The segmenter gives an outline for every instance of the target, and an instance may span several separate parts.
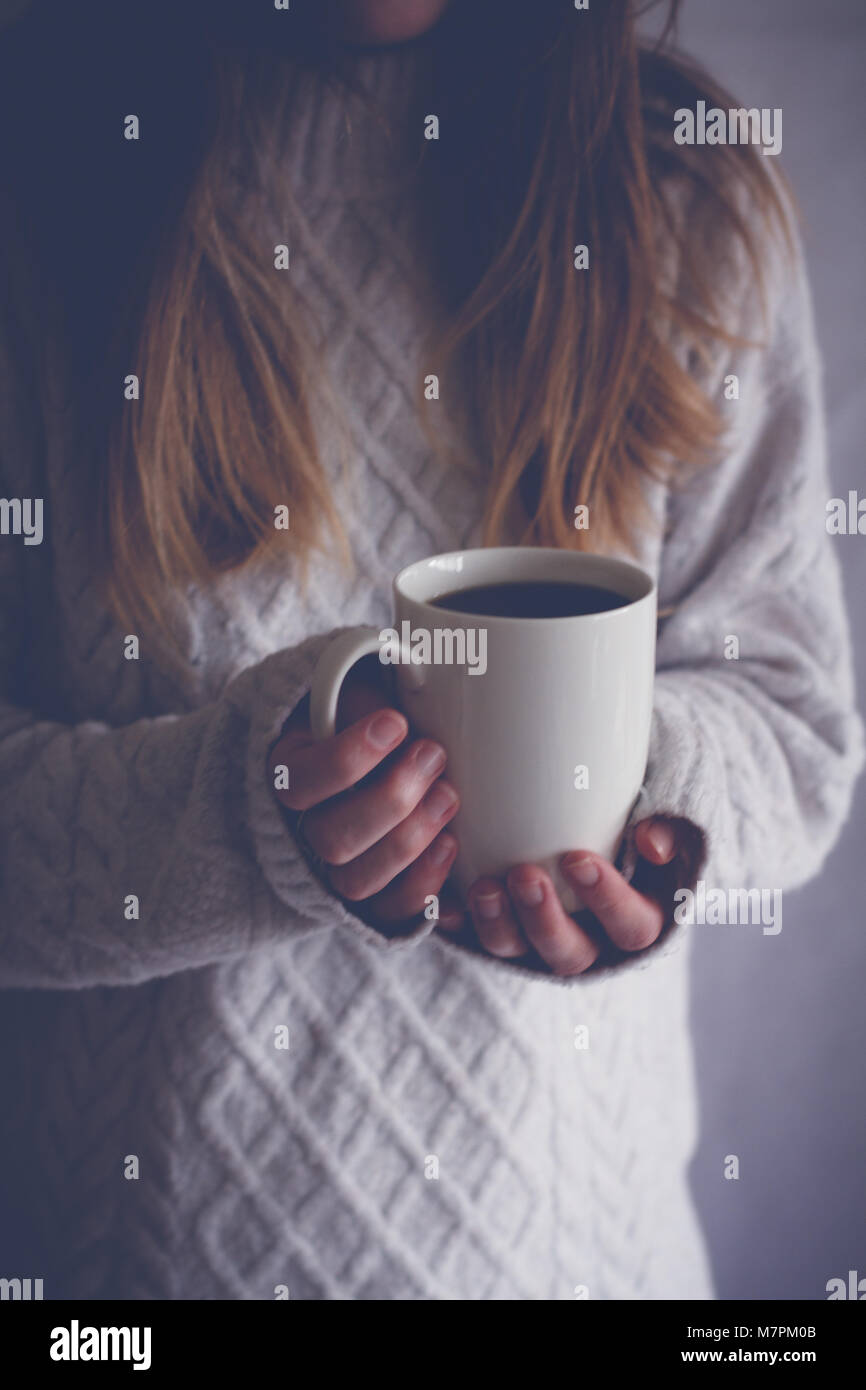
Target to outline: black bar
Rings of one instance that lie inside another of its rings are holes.
[[[311,1356],[323,1358],[322,1372],[332,1376],[342,1350],[355,1371],[366,1365],[373,1374],[389,1362],[394,1370],[410,1348],[422,1356],[426,1379],[441,1356],[443,1373],[454,1370],[453,1325],[442,1323],[442,1313],[416,1325],[401,1314],[397,1339],[393,1317],[379,1325],[369,1310],[357,1324],[350,1310],[316,1311],[311,1305],[277,1299],[272,1303],[155,1303],[7,1301],[0,1304],[3,1364],[48,1374],[57,1383],[82,1373],[91,1379],[106,1368],[112,1375],[135,1375],[134,1361],[142,1363],[138,1375],[156,1381],[185,1372],[285,1374],[294,1379]],[[619,1371],[666,1372],[678,1366],[699,1371],[711,1365],[730,1371],[757,1366],[764,1370],[802,1366],[826,1376],[858,1364],[864,1329],[863,1315],[834,1301],[677,1303],[661,1302],[597,1302],[576,1300],[543,1326],[545,1334],[564,1341],[553,1343],[558,1367],[570,1366],[575,1376],[591,1366],[614,1374]],[[516,1351],[513,1323],[507,1338],[499,1335],[495,1313],[493,1325],[475,1330],[475,1356],[492,1367]],[[537,1355],[539,1323],[533,1321],[517,1339],[522,1357]],[[97,1337],[87,1329],[124,1329],[128,1335]],[[303,1344],[298,1338],[325,1331],[332,1339]],[[348,1316],[351,1339],[334,1337]],[[71,1355],[77,1349],[79,1359],[53,1359],[51,1349]],[[401,1372],[414,1379],[420,1365],[404,1364]],[[468,1328],[463,1314],[456,1330],[462,1341]],[[91,1349],[104,1350],[107,1359],[88,1359]],[[111,1359],[114,1349],[129,1359]]]

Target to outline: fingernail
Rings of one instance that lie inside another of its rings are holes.
[[[420,743],[417,748],[415,755],[416,763],[423,774],[432,776],[445,765],[447,758],[445,750],[439,745],[432,743]]]
[[[509,883],[509,887],[523,906],[537,906],[544,900],[544,888],[541,880],[516,880]]]
[[[660,858],[666,858],[670,853],[673,847],[673,837],[669,828],[655,823],[646,833],[648,840]]]
[[[440,817],[453,807],[457,800],[457,793],[448,783],[440,780],[431,788],[424,800],[424,805],[428,814],[434,818]]]
[[[501,895],[497,893],[490,894],[476,894],[472,900],[472,905],[480,917],[489,920],[495,919],[501,915],[502,905]]]
[[[584,887],[591,887],[598,882],[600,875],[599,867],[591,857],[579,857],[577,858],[565,858],[562,862],[562,867],[575,882]]]
[[[452,835],[442,833],[433,843],[430,849],[430,860],[435,865],[439,865],[445,862],[455,851],[458,842]]]
[[[368,728],[368,739],[373,746],[379,749],[385,749],[395,744],[402,735],[405,727],[403,719],[398,715],[388,712],[384,712],[377,717]]]

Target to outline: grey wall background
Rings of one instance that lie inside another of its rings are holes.
[[[866,942],[866,857],[864,845],[866,778],[859,785],[850,823],[818,881],[785,898],[781,934],[698,932],[694,960],[694,1024],[703,1134],[692,1172],[693,1189],[709,1240],[720,1299],[824,1299],[827,1280],[855,1268],[866,1278]],[[820,338],[823,349],[834,496],[853,488],[866,495],[863,440],[866,433],[866,271],[864,267],[866,103],[866,6],[858,0],[685,0],[679,40],[747,105],[783,109],[783,163],[800,198]],[[856,646],[860,694],[866,690],[866,537],[836,537],[843,566]],[[725,1181],[722,1168],[727,1153],[740,1156],[740,1180]],[[27,0],[0,0],[0,23],[23,7]]]
[[[710,1243],[719,1298],[825,1299],[827,1279],[854,1269],[866,1278],[866,915],[866,859],[863,830],[866,815],[866,779],[860,780],[850,823],[818,881],[783,899],[783,930],[778,936],[697,929],[694,958],[694,1022],[703,1131],[691,1183]],[[678,42],[707,66],[746,106],[783,108],[783,148],[780,158],[799,195],[824,369],[834,495],[865,494],[864,439],[866,432],[866,271],[864,267],[866,100],[866,7],[861,0],[685,0]],[[857,657],[861,710],[866,686],[866,535],[834,538],[844,570]],[[739,1181],[723,1179],[724,1155],[740,1156]]]

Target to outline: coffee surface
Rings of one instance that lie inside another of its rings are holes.
[[[433,607],[482,617],[545,618],[577,616],[604,612],[626,606],[631,600],[608,588],[581,583],[552,581],[511,581],[469,587],[449,593],[431,601]]]

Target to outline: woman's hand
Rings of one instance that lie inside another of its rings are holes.
[[[581,912],[582,925],[567,914],[546,871],[537,865],[519,865],[510,871],[504,882],[489,877],[475,881],[468,893],[469,916],[441,918],[440,928],[450,933],[474,929],[477,944],[492,955],[513,960],[538,959],[556,975],[571,976],[587,970],[610,945],[628,953],[642,950],[656,941],[667,921],[663,901],[671,902],[671,874],[663,871],[687,845],[689,837],[681,822],[654,817],[640,822],[635,829],[635,845],[641,858],[635,878],[647,892],[627,883],[613,865],[598,855],[578,851],[567,854],[559,861],[563,875],[573,886],[591,917]]]
[[[438,895],[458,851],[456,838],[442,830],[459,808],[457,792],[441,776],[446,760],[445,750],[429,738],[407,741],[408,725],[405,715],[390,707],[380,684],[355,677],[346,682],[341,698],[337,734],[321,741],[312,740],[305,701],[295,712],[269,755],[266,775],[274,788],[274,767],[281,764],[289,769],[289,789],[274,791],[282,806],[304,815],[295,830],[322,864],[323,875],[334,893],[351,903],[362,918],[387,932],[423,912],[428,896]]]

